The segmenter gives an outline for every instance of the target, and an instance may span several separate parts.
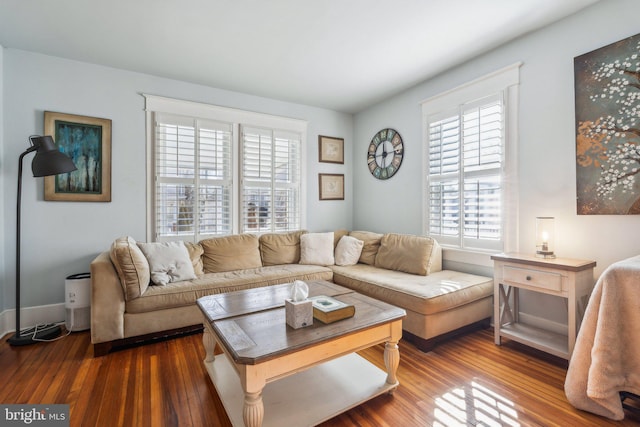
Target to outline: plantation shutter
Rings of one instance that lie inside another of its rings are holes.
[[[502,179],[504,151],[503,101],[499,94],[462,105],[455,110],[427,118],[428,148],[428,229],[430,234],[437,237],[443,243],[470,248],[499,249],[502,237]]]
[[[242,162],[241,171],[242,175],[241,224],[242,232],[271,232],[296,230],[300,228],[300,177],[301,137],[298,133],[253,127],[242,126]]]
[[[167,114],[156,114],[155,127],[155,187],[154,196],[155,240],[159,241],[175,239],[197,241],[209,236],[231,233],[232,225],[231,219],[232,187],[231,169],[232,145],[232,128],[231,124]]]

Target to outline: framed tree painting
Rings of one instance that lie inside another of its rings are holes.
[[[638,177],[640,168],[640,35],[636,35],[574,58],[575,88],[577,213],[583,215],[606,214],[640,214],[640,184]]]
[[[111,202],[111,120],[91,117],[44,111],[44,126],[45,134],[52,136],[59,150],[70,157],[78,169],[69,173],[45,177],[45,200],[60,201]]]

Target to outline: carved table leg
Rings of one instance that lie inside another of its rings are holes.
[[[245,392],[243,411],[243,420],[246,427],[258,427],[262,426],[264,414],[264,409],[261,391],[252,393]]]
[[[396,373],[399,365],[400,360],[400,356],[397,341],[390,341],[385,344],[384,356],[384,360],[387,371],[387,376],[386,383],[391,384],[398,384]]]
[[[242,388],[244,392],[243,415],[243,420],[246,427],[261,427],[263,422],[264,414],[264,406],[262,398],[262,392],[266,384],[263,371],[259,365],[242,365],[239,372],[241,381]]]

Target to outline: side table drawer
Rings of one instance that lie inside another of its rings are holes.
[[[521,268],[507,266],[503,266],[503,277],[504,281],[514,282],[528,286],[555,291],[561,291],[562,287],[562,276],[557,273],[536,270]]]

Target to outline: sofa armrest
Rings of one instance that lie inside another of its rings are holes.
[[[91,339],[93,344],[102,343],[124,338],[124,322],[125,302],[123,290],[118,276],[109,256],[109,252],[103,252],[96,257],[90,264],[92,292],[91,297]]]

